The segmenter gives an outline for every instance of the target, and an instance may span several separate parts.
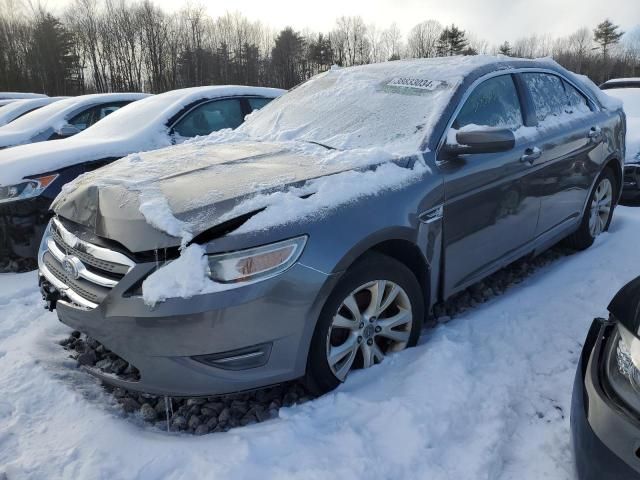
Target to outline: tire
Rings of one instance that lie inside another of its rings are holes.
[[[425,311],[424,301],[420,286],[414,274],[403,264],[387,256],[376,253],[368,253],[349,268],[327,299],[319,318],[313,335],[308,357],[305,384],[312,393],[319,395],[336,388],[353,368],[370,366],[383,360],[387,354],[415,346],[420,335]],[[376,293],[380,289],[383,293],[380,309],[375,307]],[[339,361],[329,361],[329,356],[334,360],[339,357]]]
[[[592,245],[596,237],[601,233],[608,230],[612,218],[615,205],[615,200],[619,187],[613,173],[610,168],[605,168],[598,178],[589,197],[587,205],[581,222],[577,231],[567,237],[567,245],[576,250],[584,250]],[[607,191],[607,182],[609,186],[608,190],[609,200],[608,210],[605,217],[603,210],[604,203],[597,207],[598,198],[597,197]],[[598,208],[598,214],[594,213],[594,208]]]

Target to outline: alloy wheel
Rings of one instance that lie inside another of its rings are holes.
[[[611,182],[608,178],[603,178],[597,186],[590,207],[589,230],[593,238],[597,237],[606,227],[610,214],[613,202],[613,190]]]
[[[365,368],[381,362],[387,354],[405,349],[410,337],[413,320],[412,308],[407,294],[402,287],[391,281],[385,280],[376,280],[362,285],[350,293],[342,302],[333,318],[326,338],[326,353],[329,366],[332,372],[340,381],[344,380],[351,369],[359,366]]]

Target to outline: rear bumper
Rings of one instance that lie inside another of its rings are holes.
[[[640,459],[636,453],[640,445],[640,427],[631,419],[626,416],[606,394],[601,386],[600,363],[603,351],[603,345],[613,328],[613,324],[602,319],[595,319],[592,325],[583,349],[576,374],[574,383],[571,410],[571,423],[572,445],[577,473],[580,480],[640,480]]]
[[[0,204],[0,255],[21,258],[36,259],[41,239],[50,217],[49,209],[50,199],[37,197],[29,199]]]

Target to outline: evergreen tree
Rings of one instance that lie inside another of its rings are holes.
[[[603,58],[606,58],[609,47],[618,43],[625,32],[619,31],[619,26],[615,25],[608,18],[604,22],[600,23],[594,31],[594,41],[599,44],[602,50]]]
[[[275,41],[275,45],[272,50],[272,60],[276,83],[281,88],[289,89],[301,82],[304,79],[302,73],[304,60],[304,41],[300,34],[294,31],[290,26],[281,31]]]
[[[499,53],[506,56],[511,56],[512,52],[511,47],[508,41],[505,41],[499,48]]]
[[[48,13],[42,13],[35,24],[28,56],[28,62],[31,66],[34,87],[38,90],[53,95],[60,95],[74,93],[78,88],[78,58],[73,49],[73,36],[56,17]]]
[[[468,46],[468,42],[465,31],[452,24],[450,27],[446,27],[442,32],[438,40],[437,49],[438,56],[450,56],[462,54]]]

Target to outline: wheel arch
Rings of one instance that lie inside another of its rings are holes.
[[[415,231],[409,228],[393,229],[393,234],[386,232],[372,236],[352,249],[336,266],[336,270],[345,271],[357,262],[362,260],[368,254],[373,252],[385,255],[403,264],[414,274],[422,290],[425,306],[425,312],[429,311],[431,299],[430,290],[430,266],[423,252],[415,241]]]

